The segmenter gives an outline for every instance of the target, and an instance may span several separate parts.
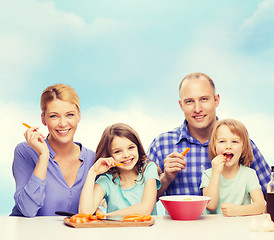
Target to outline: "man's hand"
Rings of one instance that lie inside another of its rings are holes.
[[[161,187],[157,192],[157,199],[164,194],[164,193],[169,186],[170,184],[175,178],[178,172],[186,168],[187,162],[186,164],[185,158],[182,154],[177,152],[174,152],[169,155],[168,155],[164,161],[164,172],[160,175]]]
[[[169,155],[168,155],[164,161],[164,173],[168,181],[171,182],[174,180],[178,172],[182,170],[183,169],[185,169],[187,164],[185,160],[185,155],[184,157],[181,153],[175,152],[174,152]]]

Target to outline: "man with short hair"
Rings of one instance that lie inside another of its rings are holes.
[[[216,111],[220,101],[220,95],[215,93],[215,85],[211,78],[205,74],[201,73],[191,73],[183,78],[180,84],[179,91],[180,98],[179,103],[180,107],[184,113],[185,117],[184,123],[180,126],[171,131],[163,133],[154,139],[148,150],[148,158],[158,164],[163,172],[160,176],[162,186],[158,191],[158,197],[165,195],[203,195],[200,187],[202,172],[206,169],[211,168],[211,162],[208,156],[208,145],[211,133],[214,125],[217,120]],[[252,140],[250,140],[254,156],[254,160],[250,167],[256,171],[258,177],[264,194],[266,194],[266,186],[270,179],[271,172],[269,166],[257,147]],[[188,146],[190,150],[185,157],[181,154]]]

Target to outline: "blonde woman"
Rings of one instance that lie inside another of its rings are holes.
[[[16,184],[16,191],[14,195],[15,205],[10,216],[24,216],[28,217],[54,215],[56,210],[74,212],[78,211],[80,193],[85,181],[88,172],[90,168],[94,163],[95,153],[74,141],[74,135],[81,117],[79,98],[77,94],[73,88],[64,84],[57,84],[47,87],[43,92],[41,98],[41,116],[42,122],[48,129],[48,135],[45,140],[43,136],[38,130],[38,127],[32,127],[25,132],[26,141],[17,145],[14,152],[13,173]]]

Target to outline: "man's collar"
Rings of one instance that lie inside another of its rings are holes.
[[[178,134],[177,145],[182,139],[186,139],[190,142],[193,143],[197,143],[201,144],[198,140],[191,135],[187,126],[188,123],[186,119],[185,119],[183,124],[181,125],[179,129],[180,131],[179,136]],[[209,140],[208,140],[202,145],[208,145]],[[216,115],[216,120],[220,119],[217,116]]]

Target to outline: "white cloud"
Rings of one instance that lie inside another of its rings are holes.
[[[16,145],[20,142],[24,141],[23,134],[27,128],[22,125],[23,121],[31,125],[36,125],[40,126],[40,112],[33,110],[36,108],[31,105],[25,105],[23,106],[18,103],[5,103],[0,100],[1,124],[0,123],[1,134],[0,145],[2,146],[2,150],[3,156],[0,161],[1,171],[1,175],[5,175],[5,177],[11,176],[11,166],[13,159],[13,152]],[[42,128],[43,132],[46,130]]]
[[[141,109],[139,104],[137,104],[129,109],[122,111],[116,111],[103,107],[99,107],[90,109],[86,112],[82,114],[82,118],[76,137],[80,141],[87,147],[95,150],[103,132],[106,127],[115,123],[125,123],[129,125],[134,128],[139,135],[143,145],[146,150],[154,138],[159,134],[164,131],[168,131],[181,124],[179,119],[175,119],[169,116],[162,115],[161,117],[153,116],[153,113],[150,115],[145,114],[143,110]]]
[[[13,86],[14,95],[31,81],[33,81],[32,77],[39,68],[44,67],[51,62],[51,58],[58,54],[58,51],[62,51],[64,43],[69,44],[67,48],[73,48],[78,49],[78,47],[84,44],[92,44],[91,39],[111,39],[113,33],[121,31],[124,29],[130,29],[130,23],[123,21],[120,22],[116,20],[108,18],[100,18],[96,19],[90,24],[86,23],[81,17],[73,13],[58,11],[55,6],[54,2],[40,2],[33,0],[11,0],[1,4],[0,13],[0,66],[1,64],[0,75],[1,79],[0,86],[0,92],[4,97],[7,92],[4,90],[6,86]]]
[[[239,28],[237,32],[237,37],[239,46],[246,51],[250,55],[254,54],[261,57],[266,59],[273,58],[274,51],[274,47],[273,43],[274,39],[274,13],[273,15],[274,9],[274,0],[266,0],[261,2],[258,7],[249,18],[247,18]]]
[[[266,22],[268,27],[271,27],[272,24],[272,31],[273,30],[273,26],[274,14],[273,16],[274,8],[274,0],[265,0],[261,2],[256,10],[250,17],[245,20],[242,26],[242,29],[250,29],[250,30],[254,28],[258,29],[258,27],[263,27]],[[270,31],[271,29],[271,28],[268,30]]]
[[[251,112],[247,113],[239,110],[243,107],[239,105],[238,106],[234,106],[227,100],[221,102],[221,108],[218,115],[220,119],[225,118],[233,118],[242,122],[246,127],[249,133],[249,137],[253,140],[261,152],[265,159],[270,165],[274,165],[273,148],[273,142],[272,137],[274,134],[273,115],[262,112]]]

